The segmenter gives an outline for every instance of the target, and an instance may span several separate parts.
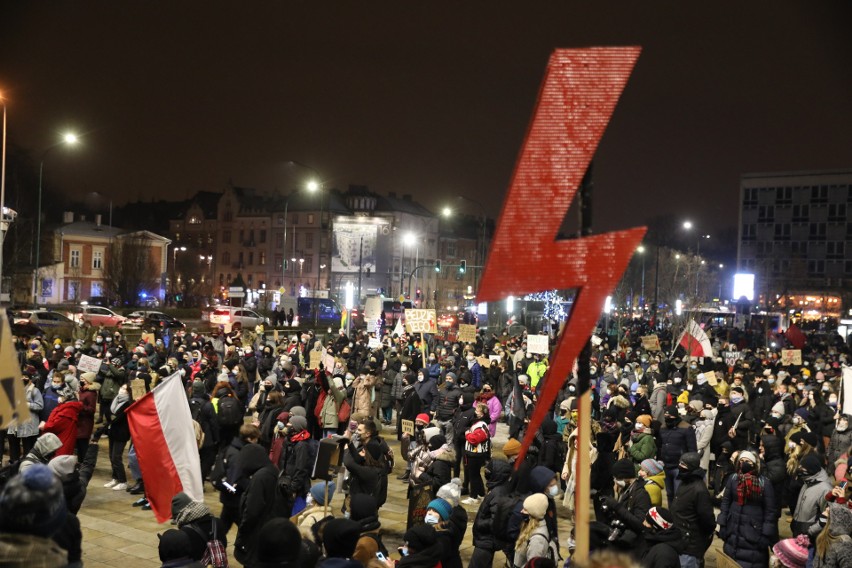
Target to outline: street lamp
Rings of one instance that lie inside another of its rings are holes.
[[[73,146],[77,144],[78,138],[74,133],[65,133],[61,141],[45,149],[42,154],[39,169],[38,196],[37,219],[36,251],[32,285],[33,295],[33,305],[37,306],[37,278],[40,265],[40,247],[41,225],[42,194],[43,180],[43,168],[45,159],[50,151],[55,148],[62,145]]]
[[[641,308],[644,316],[645,302],[645,255],[646,249],[644,245],[639,245],[636,250],[642,257],[641,289]]]
[[[5,178],[6,156],[7,113],[5,99],[0,92],[0,103],[3,107],[2,138],[2,158],[0,158],[0,300],[2,300],[2,279],[3,257],[3,246],[5,238],[5,232],[6,222],[5,215],[6,211],[5,204]]]

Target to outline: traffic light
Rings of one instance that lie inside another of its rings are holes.
[[[438,273],[440,273],[442,268],[442,262],[440,259],[436,259],[435,262],[435,271]]]
[[[466,260],[461,260],[460,263],[458,270],[460,274],[464,274],[466,271],[466,267],[467,265]]]
[[[287,271],[289,267],[287,258],[286,260],[285,258],[283,261],[283,270],[286,271]]]

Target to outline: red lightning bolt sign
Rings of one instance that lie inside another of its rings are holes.
[[[551,365],[524,439],[519,464],[527,449],[600,317],[606,296],[613,290],[646,232],[644,227],[570,240],[556,240],[559,229],[640,52],[638,47],[556,50],[550,59],[536,110],[520,155],[496,231],[477,296],[478,301],[496,301],[511,295],[520,295],[554,289],[578,288],[570,318],[552,355]]]

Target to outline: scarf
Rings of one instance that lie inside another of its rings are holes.
[[[482,392],[479,397],[478,400],[482,402],[486,402],[494,396],[494,392]]]
[[[182,509],[177,515],[175,519],[176,524],[179,528],[193,522],[206,516],[212,516],[210,509],[203,503],[195,501],[192,501]]]
[[[110,410],[114,415],[122,405],[130,399],[129,395],[127,393],[123,393],[119,392],[118,394],[112,402],[110,406]]]
[[[299,432],[290,436],[290,441],[294,443],[308,439],[312,436],[308,430],[303,430]]]
[[[736,497],[738,505],[743,505],[747,502],[753,502],[762,500],[763,494],[764,478],[749,473],[745,474],[737,473],[737,492]]]

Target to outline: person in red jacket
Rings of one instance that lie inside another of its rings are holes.
[[[73,390],[67,386],[61,393],[59,399],[59,404],[50,415],[42,431],[55,434],[62,441],[62,446],[54,455],[73,455],[76,449],[78,416],[84,405],[77,400]]]
[[[89,445],[89,441],[93,433],[96,407],[100,384],[95,381],[95,373],[83,373],[80,379],[80,390],[78,396],[82,406],[79,415],[77,426],[77,433],[76,448],[78,460],[82,463]]]

